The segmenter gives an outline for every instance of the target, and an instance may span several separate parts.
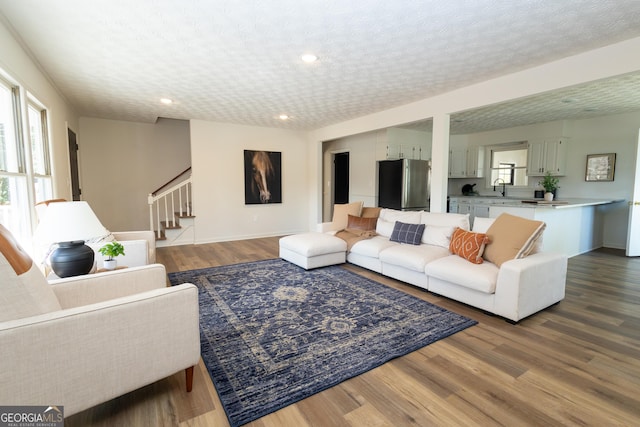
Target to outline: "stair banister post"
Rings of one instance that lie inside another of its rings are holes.
[[[154,230],[153,217],[153,195],[148,193],[149,216],[149,223],[150,231],[156,231]]]
[[[176,192],[172,192],[171,195],[171,203],[172,221],[172,226],[175,227],[176,225],[175,209],[174,194]]]
[[[190,216],[191,216],[191,201],[189,189],[191,185],[191,178],[189,178],[185,187],[187,203],[187,215]]]
[[[156,212],[157,222],[158,236],[161,237],[162,235],[160,217],[160,201],[158,200],[157,199],[155,203],[156,205]]]

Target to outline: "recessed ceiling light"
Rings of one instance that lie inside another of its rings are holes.
[[[285,121],[283,120],[288,120],[290,117],[289,116],[285,114],[281,114],[280,116],[279,114],[279,119]]]
[[[172,99],[166,98],[162,98],[161,97],[160,102],[165,105],[169,105],[173,103]]]
[[[306,63],[312,63],[318,60],[318,58],[316,55],[308,53],[309,54],[303,54],[301,57],[302,61]]]
[[[577,99],[573,98],[565,98],[560,101],[563,103],[574,103],[578,101]]]

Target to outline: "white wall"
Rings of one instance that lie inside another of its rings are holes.
[[[7,73],[9,78],[27,90],[47,108],[50,126],[50,145],[51,149],[54,197],[71,200],[71,187],[68,148],[67,126],[78,134],[78,116],[65,99],[51,83],[47,77],[27,54],[1,19],[0,21],[0,68]]]
[[[574,121],[570,136],[569,154],[567,162],[567,176],[561,179],[560,183],[562,194],[566,193],[578,197],[603,197],[624,199],[625,202],[607,206],[601,209],[604,218],[603,229],[603,246],[614,248],[625,248],[627,239],[629,211],[627,201],[632,200],[635,175],[635,153],[640,127],[640,112],[636,112],[584,120]],[[600,154],[602,153],[616,153],[616,161],[614,181],[608,182],[585,182],[586,158],[587,154]]]
[[[411,147],[422,148],[421,158],[419,152],[415,151],[415,158],[431,159],[431,133],[408,129],[390,128],[390,129],[368,132],[323,143],[323,221],[330,221],[332,217],[333,183],[333,154],[346,151],[350,152],[350,174],[349,201],[363,201],[365,206],[377,206],[377,161],[386,159],[389,146],[397,146],[402,145],[405,150],[405,157],[412,158]],[[391,149],[395,153],[398,149]]]
[[[149,229],[149,218],[147,195],[171,179],[191,165],[189,126],[189,121],[161,119],[154,124],[110,120],[82,117],[80,121],[80,131],[78,136],[82,198],[88,202],[107,229],[114,231],[125,231]]]
[[[237,125],[191,120],[191,147],[193,174],[193,185],[196,243],[201,243],[290,234],[308,230],[309,203],[308,182],[311,175],[307,163],[309,146],[303,133],[272,128]],[[244,205],[244,149],[282,152],[282,204]]]
[[[349,201],[363,201],[366,206],[376,206],[376,149],[379,141],[385,138],[384,131],[377,131],[357,135],[328,142],[323,145],[323,215],[324,221],[330,221],[332,217],[333,195],[333,154],[341,152],[349,152]]]

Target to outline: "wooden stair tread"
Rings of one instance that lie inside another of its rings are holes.
[[[160,221],[161,230],[160,231],[160,237],[158,237],[156,229],[154,232],[156,236],[156,241],[167,240],[166,233],[165,235],[165,230],[175,230],[183,228],[179,223],[179,219],[190,219],[195,218],[195,215],[190,215],[182,214],[182,215],[178,212],[174,212],[176,220],[174,226],[172,220],[166,221]]]

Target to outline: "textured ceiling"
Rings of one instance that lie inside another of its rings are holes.
[[[383,110],[620,41],[640,36],[640,2],[636,0],[495,0],[475,1],[453,0],[140,0],[0,0],[0,12],[61,92],[82,116],[154,123],[157,118],[196,119],[295,129],[313,129]],[[637,75],[573,89],[455,115],[453,127],[472,131],[522,124],[522,115],[544,121],[562,119],[563,109],[582,114],[585,106],[557,101],[568,96],[597,109],[595,115],[640,109]],[[305,64],[299,58],[304,52],[313,52],[321,58],[315,64]],[[158,100],[166,96],[176,101],[170,106],[162,106]],[[634,90],[633,103],[619,85]],[[284,123],[276,118],[283,112],[292,118]],[[596,88],[594,96],[584,95]]]
[[[511,101],[453,114],[451,118],[451,134],[462,134],[514,127],[558,120],[573,119],[582,119],[613,114],[618,114],[635,111],[640,111],[640,72],[638,72],[553,91]],[[432,119],[408,124],[400,127],[417,130],[432,131]]]

